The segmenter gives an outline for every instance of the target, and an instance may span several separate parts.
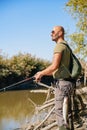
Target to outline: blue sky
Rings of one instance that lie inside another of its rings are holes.
[[[8,55],[8,57],[18,54],[19,52],[24,53],[30,53],[30,54],[39,58],[45,59],[48,60],[52,60],[54,45],[55,47],[55,42],[51,41],[51,38],[50,33],[54,25],[62,25],[65,29],[65,30],[71,32],[69,33],[73,33],[75,30],[75,21],[67,11],[65,11],[65,3],[69,0],[0,0],[0,50],[2,50],[2,53]]]

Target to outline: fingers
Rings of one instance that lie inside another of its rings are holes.
[[[42,76],[41,72],[37,72],[34,76],[35,77],[35,81],[38,82],[40,82],[42,77]]]

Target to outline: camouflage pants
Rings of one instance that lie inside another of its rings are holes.
[[[71,83],[73,82],[63,80],[59,80],[57,81],[56,81],[54,85],[55,87],[55,110],[57,121],[58,126],[63,126],[64,125],[63,110],[63,105],[64,97],[68,97],[69,100],[71,98],[71,94],[73,94],[75,84]]]

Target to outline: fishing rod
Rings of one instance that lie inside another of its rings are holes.
[[[1,89],[0,88],[0,92],[5,91],[8,89],[21,84],[28,81],[32,81],[35,80],[35,77],[29,77],[31,78],[27,78],[23,80],[13,84],[8,86]]]

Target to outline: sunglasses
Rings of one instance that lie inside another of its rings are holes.
[[[53,34],[56,32],[54,31],[50,32]]]

